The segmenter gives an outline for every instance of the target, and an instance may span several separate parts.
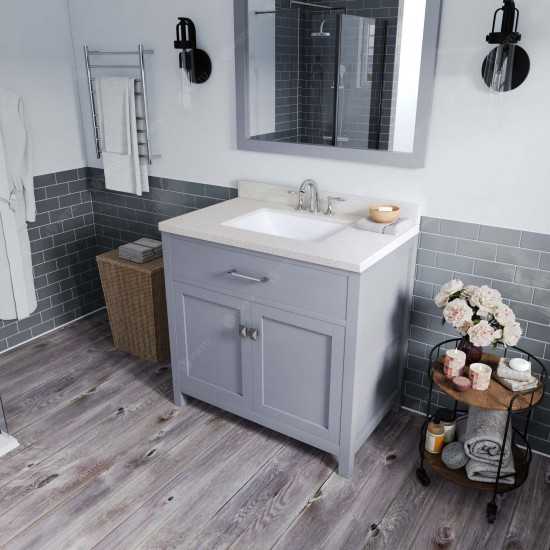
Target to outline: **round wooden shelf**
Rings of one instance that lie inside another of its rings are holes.
[[[424,451],[424,462],[430,466],[433,471],[441,477],[458,485],[471,488],[482,491],[491,492],[495,492],[495,482],[489,483],[470,480],[467,476],[465,467],[458,470],[452,470],[446,467],[442,461],[441,454],[434,455]],[[507,484],[499,483],[497,490],[498,493],[503,493],[511,491],[517,488],[523,484],[528,476],[529,466],[527,458],[527,451],[514,445],[513,450],[514,460],[516,472],[514,484]]]
[[[433,367],[432,374],[434,383],[445,393],[455,400],[462,403],[484,409],[502,411],[507,411],[513,399],[512,411],[516,412],[529,409],[529,408],[538,404],[542,399],[544,395],[544,390],[542,385],[534,391],[524,392],[512,392],[493,379],[487,391],[480,391],[471,389],[464,392],[457,391],[453,386],[451,381],[444,376],[441,364],[439,363]],[[484,356],[481,361],[494,366],[494,356]]]

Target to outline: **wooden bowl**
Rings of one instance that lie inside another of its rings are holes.
[[[377,223],[382,223],[387,224],[395,222],[400,216],[400,207],[395,205],[373,205],[369,207],[369,218],[373,221]]]

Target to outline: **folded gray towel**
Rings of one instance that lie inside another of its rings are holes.
[[[498,470],[498,462],[491,464],[474,460],[470,460],[466,466],[467,477],[471,480],[480,482],[493,483],[496,481]],[[499,483],[513,485],[515,482],[515,468],[513,456],[511,455],[507,460],[503,461]]]
[[[377,223],[366,218],[362,218],[355,223],[355,227],[359,229],[377,233],[396,236],[401,234],[413,227],[413,221],[407,218],[400,218],[393,223],[389,224]]]
[[[502,445],[507,419],[507,411],[494,411],[486,410],[471,406],[469,410],[465,440],[465,451],[469,458],[473,460],[490,464],[498,463],[502,450]],[[512,430],[510,427],[503,452],[505,461],[511,457],[511,434]]]

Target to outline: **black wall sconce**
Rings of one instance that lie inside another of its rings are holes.
[[[486,37],[488,43],[497,45],[484,59],[482,67],[482,76],[485,83],[492,91],[503,92],[513,90],[522,84],[528,76],[530,69],[530,60],[526,51],[518,45],[522,37],[518,31],[519,11],[516,7],[514,0],[504,0],[504,5],[494,12],[492,30]],[[496,32],[497,19],[501,12],[501,30]]]
[[[180,69],[185,70],[191,83],[202,84],[208,80],[212,71],[212,64],[209,55],[203,50],[197,48],[196,41],[196,29],[192,20],[188,18],[180,17],[176,29],[177,38],[174,42],[174,48],[181,51],[179,54],[179,63]]]

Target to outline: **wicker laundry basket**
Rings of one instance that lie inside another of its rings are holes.
[[[115,347],[120,350],[125,351],[140,358],[163,362],[169,359],[169,343],[163,263],[162,258],[143,264],[138,264],[119,258],[117,249],[97,256],[97,260]]]

